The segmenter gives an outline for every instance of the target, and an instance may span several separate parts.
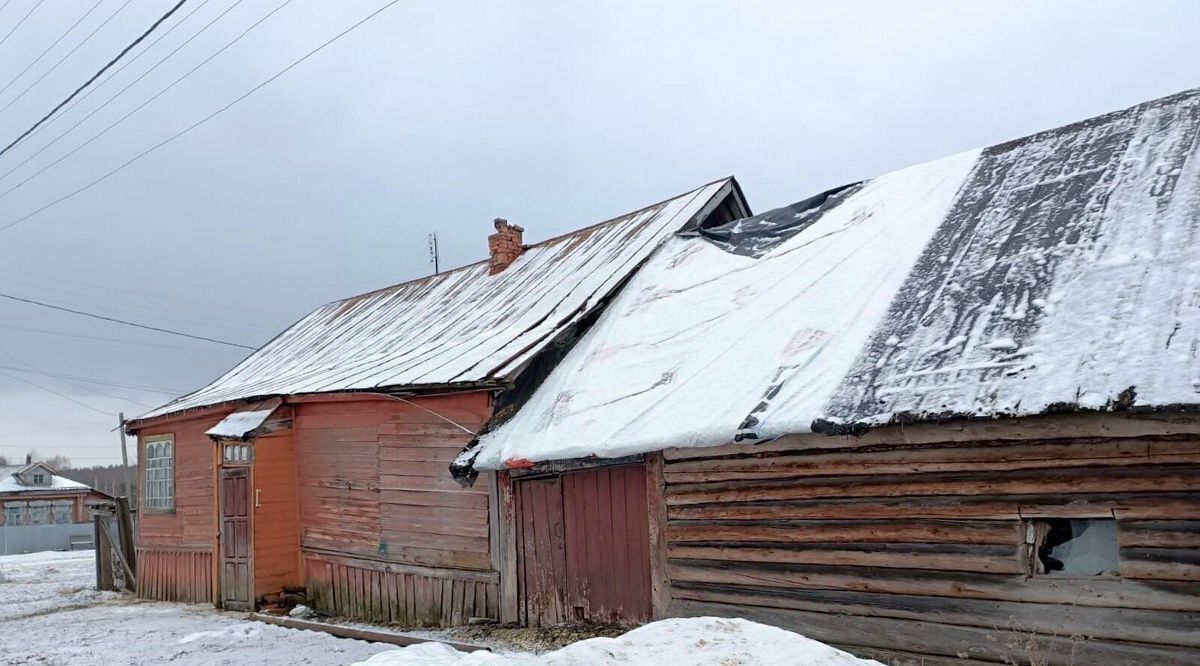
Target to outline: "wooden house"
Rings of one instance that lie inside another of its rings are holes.
[[[25,465],[0,467],[0,526],[14,526],[89,523],[90,517],[86,506],[89,501],[107,500],[112,498],[86,485],[58,475],[54,469],[42,462],[35,462],[27,455]]]
[[[663,244],[517,411],[494,423],[451,466],[459,479],[499,472],[501,617],[536,625],[568,621],[604,610],[623,617],[736,616],[776,624],[891,664],[1200,664],[1200,262],[1200,91],[1190,91],[1025,138],[897,171],[735,223],[704,225]]]
[[[138,540],[139,594],[148,598],[212,603],[230,609],[250,609],[287,591],[304,589],[315,608],[339,615],[406,624],[453,625],[478,617],[498,618],[499,588],[496,485],[491,472],[480,475],[473,487],[462,487],[448,474],[448,464],[496,413],[513,409],[512,395],[523,393],[552,366],[629,276],[675,231],[749,215],[736,181],[730,177],[618,218],[527,246],[521,228],[496,219],[489,260],[329,304],[315,310],[213,383],[128,423],[138,438],[141,510]]]

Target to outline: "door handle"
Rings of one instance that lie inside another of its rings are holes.
[[[255,503],[254,505],[256,508],[261,507],[261,489],[255,489]]]

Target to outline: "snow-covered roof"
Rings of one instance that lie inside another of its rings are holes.
[[[315,310],[211,384],[141,416],[134,422],[199,407],[268,396],[405,387],[503,385],[551,340],[594,310],[671,233],[713,210],[738,189],[732,178],[726,178],[633,213],[531,246],[503,272],[490,276],[487,261],[332,303]]]
[[[85,491],[91,489],[88,485],[56,475],[47,465],[35,462],[29,465],[9,466],[0,467],[0,493],[31,492],[56,492],[80,490]],[[20,476],[33,467],[43,468],[50,476],[49,485],[37,485],[22,483]]]
[[[263,425],[276,409],[282,404],[282,400],[278,398],[272,398],[233,412],[204,433],[209,436],[216,438],[244,439]]]
[[[513,418],[490,433],[456,462],[456,470],[522,465],[535,461],[593,456],[612,457],[681,446],[706,446],[808,432],[845,433],[899,421],[961,417],[1019,416],[1071,409],[1171,408],[1200,401],[1200,89],[992,147],[892,172],[836,194],[812,212],[794,211],[803,231],[735,253],[720,238],[677,237],[662,246]]]

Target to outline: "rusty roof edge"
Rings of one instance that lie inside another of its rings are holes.
[[[311,396],[346,394],[387,394],[409,396],[427,396],[444,395],[486,390],[492,390],[508,388],[509,384],[503,377],[485,381],[475,381],[388,386],[324,391],[316,391],[293,394],[264,394],[232,399],[196,406],[143,418],[127,419],[125,423],[126,434],[135,435],[136,431],[157,423],[168,421],[207,410],[238,405],[248,405],[280,397],[286,405],[289,399]]]

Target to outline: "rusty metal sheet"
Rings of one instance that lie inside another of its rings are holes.
[[[487,261],[324,305],[308,315],[211,384],[141,416],[138,420],[236,400],[278,395],[376,389],[384,387],[503,383],[561,331],[590,313],[669,236],[711,208],[736,187],[729,177],[633,213],[528,247],[527,251],[503,272],[489,276]]]

